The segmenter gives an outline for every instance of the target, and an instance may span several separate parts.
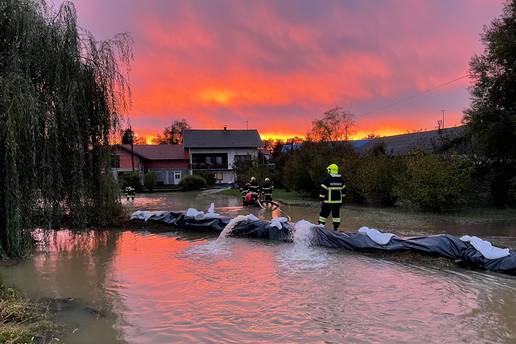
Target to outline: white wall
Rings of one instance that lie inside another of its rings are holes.
[[[236,155],[250,155],[254,158],[257,158],[258,154],[258,150],[255,148],[218,149],[217,148],[209,149],[195,149],[191,148],[193,149],[189,149],[190,155],[190,162],[191,160],[192,154],[203,153],[207,154],[216,153],[226,153],[228,156],[228,170],[223,172],[223,179],[218,183],[229,184],[234,183],[236,179],[235,174],[232,170]]]
[[[169,168],[150,168],[149,171],[153,171],[156,175],[158,183],[159,182],[163,182],[165,186],[166,185],[175,185],[179,184],[180,180],[175,180],[174,176],[176,172],[181,174],[181,178],[185,176],[190,174],[190,171],[187,169],[181,169],[175,168],[177,169]]]
[[[227,153],[228,157],[228,169],[233,169],[234,159],[235,161],[235,155],[250,155],[257,159],[258,152],[257,149],[249,148],[251,149],[220,149],[215,148],[211,149],[190,149],[190,155],[200,153]]]

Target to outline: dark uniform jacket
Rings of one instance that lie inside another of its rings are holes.
[[[343,196],[343,190],[345,187],[344,182],[340,174],[328,174],[321,185],[319,196],[320,200],[324,203],[337,204],[341,204]]]
[[[246,197],[245,196],[249,191],[249,183],[247,183],[243,185],[240,189],[242,197]]]
[[[252,192],[259,192],[259,188],[260,189],[257,181],[251,181],[249,184],[249,191]]]
[[[262,186],[262,190],[265,196],[266,195],[270,195],[272,194],[273,186],[272,182],[264,182],[264,184]]]

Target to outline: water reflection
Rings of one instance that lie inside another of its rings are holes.
[[[52,310],[57,310],[57,321],[65,325],[66,329],[64,338],[66,342],[83,343],[91,343],[90,333],[96,333],[110,343],[118,342],[119,332],[113,328],[118,319],[117,313],[112,311],[113,303],[118,297],[116,288],[111,288],[110,284],[116,281],[112,275],[112,261],[115,254],[117,243],[121,234],[113,231],[96,232],[90,231],[78,234],[63,230],[55,232],[38,233],[37,237],[42,240],[32,259],[12,267],[0,270],[5,282],[20,287],[26,294],[35,299],[42,299],[50,302]]]
[[[121,341],[137,343],[210,342],[369,342],[373,343],[426,342],[510,342],[516,334],[516,279],[495,274],[478,273],[457,268],[443,270],[427,265],[402,264],[397,262],[333,250],[281,243],[229,238],[222,242],[213,236],[191,240],[186,235],[180,240],[174,234],[91,232],[75,236],[68,232],[58,232],[51,236],[44,252],[36,253],[33,260],[17,266],[0,270],[3,277],[32,296],[62,298],[72,297],[77,303],[70,309],[64,309],[59,318],[67,327],[66,342],[83,343],[115,343]]]
[[[62,302],[58,320],[66,325],[65,343],[190,343],[200,342],[223,343],[287,342],[382,343],[443,343],[473,342],[477,343],[514,342],[516,334],[516,279],[507,276],[436,266],[431,260],[423,265],[334,250],[310,247],[301,235],[291,244],[266,241],[229,238],[222,240],[211,234],[177,230],[169,233],[153,234],[146,232],[88,232],[75,235],[68,231],[50,232],[31,260],[16,266],[0,268],[3,280],[20,288],[32,297],[73,299],[72,303]],[[164,209],[186,209],[192,205],[205,210],[214,199],[189,193],[183,198],[176,196],[164,198]],[[227,198],[227,202],[219,201],[216,205],[232,214],[246,214],[248,210],[235,205],[235,198]],[[318,209],[305,208],[301,210],[292,208],[285,211],[296,219],[313,215]],[[282,214],[253,209],[258,216],[277,216]],[[351,225],[364,219],[364,215],[356,219],[348,213]],[[140,198],[141,204],[149,205],[145,199]]]

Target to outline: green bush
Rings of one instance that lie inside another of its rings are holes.
[[[205,179],[201,176],[197,175],[190,175],[182,178],[180,184],[179,184],[182,188],[182,189],[186,191],[195,190],[199,190],[207,187],[207,183]]]
[[[329,164],[335,163],[340,166],[340,171],[347,185],[347,192],[354,193],[354,189],[349,190],[349,183],[354,178],[355,164],[357,155],[353,148],[347,143],[337,144],[332,145],[327,143],[304,142],[298,151],[291,153],[290,158],[286,161],[283,173],[284,177],[284,184],[287,190],[291,190],[313,196],[318,196],[321,183],[326,174],[326,169]]]
[[[399,179],[394,191],[400,200],[419,207],[424,210],[440,211],[445,208],[450,208],[458,205],[464,202],[466,193],[470,190],[471,182],[471,166],[470,162],[467,158],[448,155],[425,154],[418,152],[413,155],[404,158],[406,173]]]
[[[397,196],[394,190],[398,181],[404,173],[404,168],[403,161],[400,157],[386,156],[382,144],[374,149],[365,156],[359,159],[355,173],[351,180],[350,187],[354,187],[358,193],[367,203],[374,204],[379,204],[389,206],[393,206],[396,202]]]
[[[125,172],[120,175],[119,179],[119,183],[122,190],[125,190],[126,187],[130,186],[134,188],[139,191],[141,188],[140,177],[138,172]]]
[[[257,180],[261,185],[266,177],[271,178],[271,172],[267,166],[259,163],[257,159],[250,159],[246,160],[245,159],[234,162],[233,166],[236,176],[236,181],[238,185],[243,185],[248,182],[253,175]]]
[[[153,191],[155,186],[156,186],[157,178],[154,172],[150,171],[146,173],[145,172],[144,181],[144,185],[147,190],[151,192]]]
[[[510,180],[509,195],[509,205],[513,207],[516,207],[516,176]]]
[[[213,172],[203,171],[197,171],[193,174],[200,176],[205,179],[206,182],[208,186],[211,186],[215,184],[216,182],[215,176]]]

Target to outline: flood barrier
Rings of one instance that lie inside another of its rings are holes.
[[[445,257],[463,265],[512,275],[516,275],[516,251],[494,247],[489,243],[475,237],[467,237],[459,238],[448,234],[403,238],[387,233],[377,232],[381,239],[376,241],[374,236],[367,235],[367,231],[361,230],[355,233],[347,233],[328,230],[322,226],[303,221],[295,223],[283,221],[271,221],[261,220],[252,215],[240,216],[234,219],[230,217],[217,214],[189,210],[189,212],[152,211],[137,211],[132,214],[131,221],[150,221],[165,224],[184,229],[213,231],[224,236],[253,238],[294,242],[296,231],[305,231],[309,228],[310,233],[308,237],[311,245],[360,252],[413,252],[440,257]],[[494,255],[499,258],[489,258]]]

